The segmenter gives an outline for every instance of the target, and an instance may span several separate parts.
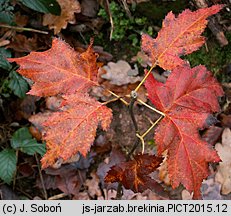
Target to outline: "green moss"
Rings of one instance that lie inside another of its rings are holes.
[[[122,7],[117,3],[113,0],[110,4],[110,13],[111,11],[114,27],[112,36],[112,40],[117,41],[121,41],[125,39],[125,38],[131,40],[133,46],[137,46],[138,45],[138,41],[139,33],[144,32],[148,32],[152,31],[151,26],[147,26],[146,24],[147,22],[147,18],[143,16],[136,16],[135,9],[131,9],[132,13],[133,11],[133,16],[129,18],[128,17],[123,7]],[[98,14],[97,15],[102,17],[109,22],[109,18],[104,8],[101,8]]]
[[[221,73],[222,68],[226,65],[231,63],[231,33],[230,33],[226,35],[226,36],[229,42],[229,45],[222,47],[215,41],[209,41],[208,39],[207,45],[208,49],[207,51],[205,46],[204,46],[199,50],[185,57],[190,63],[192,67],[196,66],[201,64],[206,66],[219,80],[223,82],[227,81],[228,77],[225,77],[225,74]]]

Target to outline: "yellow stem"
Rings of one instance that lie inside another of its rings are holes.
[[[156,62],[149,70],[143,79],[136,88],[135,90],[137,93],[138,90],[145,81],[149,75],[151,73],[152,69],[156,67]]]
[[[120,99],[116,97],[117,98],[114,98],[110,100],[106,101],[100,104],[105,105],[109,103],[114,102]]]
[[[118,95],[111,91],[107,89],[106,89],[108,92],[120,100],[127,106],[129,105],[127,102]]]
[[[136,136],[141,140],[142,148],[142,153],[141,151],[142,155],[144,153],[145,143],[143,137],[141,136],[137,133],[136,132]]]
[[[143,105],[156,112],[163,116],[164,116],[166,115],[162,112],[158,110],[147,104],[140,99],[138,97],[137,101],[141,103]]]
[[[153,128],[162,118],[164,116],[162,116],[154,122],[151,126],[152,127],[147,128],[149,129],[140,137],[144,138]]]

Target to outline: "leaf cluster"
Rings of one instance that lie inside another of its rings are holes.
[[[114,1],[111,1],[109,5],[110,10],[113,21],[113,25],[114,25],[113,29],[112,38],[115,41],[119,41],[129,39],[127,40],[131,41],[133,46],[137,46],[139,42],[139,34],[142,32],[147,32],[148,34],[152,34],[152,27],[146,25],[147,21],[147,17],[128,17],[128,16],[120,5]],[[103,18],[109,22],[109,18],[108,14],[104,8],[101,8],[98,13],[98,17],[99,16]]]
[[[13,135],[10,141],[10,144],[11,148],[6,148],[2,151],[0,153],[0,178],[5,182],[9,184],[10,184],[16,171],[17,159],[17,154],[16,152],[20,151],[24,153],[29,155],[33,155],[36,153],[40,154],[42,157],[45,153],[45,144],[38,143],[32,136],[29,131],[28,128],[24,127],[19,129],[13,134]]]
[[[209,126],[214,122],[213,113],[219,111],[218,97],[223,95],[223,91],[220,85],[206,68],[200,65],[193,68],[181,57],[189,54],[200,48],[205,42],[205,38],[201,35],[207,25],[208,17],[222,10],[223,5],[215,5],[209,8],[200,9],[194,12],[185,9],[177,18],[171,11],[164,20],[162,28],[155,39],[146,34],[142,34],[142,49],[147,55],[152,65],[150,69],[145,71],[145,76],[140,83],[131,93],[129,102],[107,89],[108,93],[115,97],[112,101],[120,100],[128,107],[135,129],[136,141],[127,156],[127,160],[112,167],[105,178],[106,182],[119,182],[119,187],[123,186],[139,192],[148,188],[155,189],[157,184],[149,175],[157,168],[162,161],[162,156],[167,155],[166,160],[168,172],[172,187],[176,188],[181,184],[188,190],[194,193],[194,198],[200,198],[200,187],[203,180],[209,175],[208,166],[209,162],[219,162],[220,158],[215,150],[200,137],[199,130]],[[94,86],[99,86],[98,77],[97,55],[94,53],[92,40],[86,51],[82,53],[76,52],[62,40],[54,38],[51,49],[43,52],[32,52],[27,56],[19,58],[7,58],[11,62],[16,62],[21,67],[16,71],[35,82],[28,94],[42,97],[59,96],[60,104],[54,112],[39,113],[31,117],[30,121],[39,128],[46,143],[47,151],[41,161],[43,169],[65,161],[80,152],[85,157],[90,149],[96,135],[96,131],[99,124],[105,132],[109,127],[112,119],[112,110],[89,95],[89,90]],[[141,135],[133,111],[133,105],[138,101],[161,116]],[[144,137],[157,125],[154,137],[157,147],[157,156],[143,154],[145,150]],[[165,84],[156,80],[152,74],[152,69],[158,66],[171,72]],[[137,92],[144,82],[147,90],[148,96],[154,107],[142,102]],[[142,147],[142,154],[134,155],[135,150],[140,143]]]

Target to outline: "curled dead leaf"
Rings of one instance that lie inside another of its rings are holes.
[[[215,147],[222,161],[219,164],[215,178],[216,181],[222,184],[221,192],[223,194],[229,194],[231,191],[231,131],[229,128],[225,128],[222,135],[222,143],[217,143]]]
[[[43,20],[43,24],[44,26],[48,25],[49,27],[49,29],[54,29],[54,33],[57,34],[62,30],[60,29],[64,29],[66,28],[68,23],[74,24],[75,22],[75,13],[79,13],[81,12],[81,8],[80,3],[76,0],[57,0],[61,8],[61,14],[60,16],[56,16],[51,14],[44,14]]]

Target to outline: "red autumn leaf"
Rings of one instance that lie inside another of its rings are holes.
[[[204,141],[200,137],[198,130],[211,123],[212,119],[209,115],[211,113],[219,110],[219,105],[217,97],[223,95],[223,91],[216,80],[212,76],[210,72],[203,66],[198,66],[191,69],[188,65],[174,69],[165,84],[156,81],[152,75],[148,77],[145,85],[147,89],[150,100],[157,108],[165,114],[164,118],[156,129],[155,138],[157,145],[158,155],[160,155],[166,150],[168,150],[168,158],[167,156],[168,170],[173,188],[176,188],[180,183],[184,185],[186,189],[194,193],[195,198],[200,198],[200,188],[202,180],[208,176],[208,162],[217,162],[220,160],[215,150]]]
[[[170,70],[174,69],[176,66],[184,64],[184,61],[178,56],[182,56],[191,53],[196,50],[204,44],[205,38],[201,34],[204,30],[206,26],[208,21],[206,19],[210,16],[217,13],[222,9],[223,5],[214,5],[213,7],[200,9],[194,12],[187,9],[180,14],[176,19],[175,15],[172,12],[168,13],[164,20],[162,25],[162,29],[160,30],[156,39],[153,39],[149,36],[145,34],[142,35],[142,48],[144,52],[148,54],[153,65],[156,64],[163,68],[163,69]]]
[[[98,124],[101,124],[103,130],[107,130],[110,124],[112,116],[112,111],[108,108],[89,96],[87,92],[92,85],[97,85],[97,73],[96,56],[93,52],[91,43],[86,52],[81,54],[76,52],[64,42],[58,39],[54,39],[51,50],[43,52],[33,52],[26,57],[10,59],[10,61],[16,61],[20,66],[18,72],[24,76],[31,79],[35,82],[29,94],[44,96],[61,95],[63,100],[59,108],[56,112],[40,113],[31,117],[30,121],[36,125],[42,131],[43,139],[46,141],[47,151],[42,160],[42,167],[45,168],[54,164],[59,159],[66,161],[78,152],[84,155],[88,152],[94,140]]]
[[[105,182],[121,182],[126,189],[130,189],[136,192],[142,192],[147,189],[151,189],[155,188],[159,189],[159,187],[160,187],[156,181],[149,176],[149,174],[156,170],[156,169],[160,164],[162,162],[162,158],[151,155],[143,154],[145,155],[135,155],[133,160],[126,162],[122,162],[112,167],[108,172],[105,178]]]
[[[28,55],[24,57],[18,58],[9,58],[8,61],[17,63],[21,66],[17,72],[26,77],[34,81],[34,84],[32,88],[28,93],[32,95],[41,96],[52,96],[60,94],[71,94],[79,91],[83,91],[94,85],[97,85],[97,76],[98,70],[96,62],[97,56],[93,53],[92,42],[88,48],[87,51],[81,54],[75,51],[67,44],[63,41],[59,39],[55,38],[52,43],[52,47],[48,50],[43,52],[32,52]]]
[[[62,158],[64,161],[68,159],[72,156],[79,152],[85,156],[89,150],[94,140],[98,123],[101,123],[103,129],[106,130],[110,124],[112,116],[112,112],[111,110],[94,99],[89,97],[88,94],[84,94],[78,93],[76,96],[76,94],[64,96],[64,101],[59,111],[51,114],[42,124],[44,127],[44,131],[43,137],[46,141],[46,145],[48,150],[41,160],[43,168],[45,168],[55,163],[58,158]],[[30,120],[33,123],[34,120],[36,123],[36,115]]]

